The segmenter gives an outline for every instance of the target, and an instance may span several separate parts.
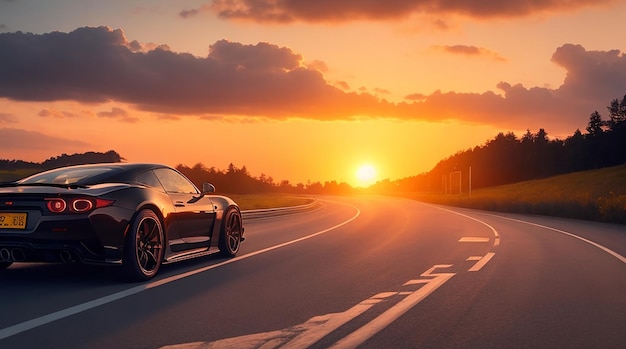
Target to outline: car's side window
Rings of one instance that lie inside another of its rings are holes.
[[[166,192],[171,193],[186,193],[197,194],[198,192],[195,186],[184,177],[177,172],[170,169],[164,168],[154,170],[154,172],[165,189]]]
[[[141,174],[137,177],[137,181],[147,186],[153,187],[163,191],[164,189],[161,183],[153,171],[150,170],[145,172]]]

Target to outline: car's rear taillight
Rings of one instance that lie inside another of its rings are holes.
[[[98,208],[110,206],[114,203],[114,200],[100,199],[99,198],[95,200],[95,208]]]
[[[66,199],[62,198],[48,198],[46,206],[51,213],[61,214],[62,213],[84,213],[92,211],[93,209],[105,207],[112,205],[114,202],[113,200],[85,198],[70,198]]]
[[[55,213],[61,213],[65,211],[67,207],[67,204],[65,200],[60,198],[56,198],[52,199],[46,199],[47,201],[47,207],[50,212]]]
[[[92,201],[87,199],[75,199],[71,200],[71,210],[75,212],[80,213],[89,211],[93,209],[94,205]]]

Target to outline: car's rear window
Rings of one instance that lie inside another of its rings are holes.
[[[97,180],[113,174],[119,171],[119,170],[113,167],[94,167],[90,168],[65,168],[47,171],[26,178],[19,181],[19,183],[28,184],[59,184],[63,185],[82,184],[90,184]]]

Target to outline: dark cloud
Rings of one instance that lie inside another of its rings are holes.
[[[602,114],[613,98],[622,98],[626,93],[626,55],[617,50],[605,51],[587,51],[581,45],[565,44],[557,49],[552,58],[553,62],[568,71],[562,85],[556,89],[536,87],[525,87],[520,84],[501,82],[497,87],[501,93],[486,92],[481,94],[473,93],[438,92],[428,95],[415,94],[406,97],[411,103],[403,103],[397,106],[406,118],[413,114],[432,120],[449,118],[469,122],[489,124],[503,128],[532,129],[545,128],[561,134],[571,134],[572,127],[584,129],[591,113],[597,109]]]
[[[40,35],[19,32],[0,34],[0,96],[16,100],[33,101],[73,100],[84,102],[104,102],[113,100],[133,104],[141,109],[166,113],[189,113],[193,114],[216,113],[255,115],[260,114],[278,117],[305,116],[320,112],[322,102],[330,108],[346,101],[360,105],[376,103],[376,98],[369,96],[347,95],[326,83],[320,71],[302,67],[302,57],[289,49],[266,43],[247,45],[222,40],[212,44],[208,57],[200,58],[159,48],[144,52],[136,52],[137,44],[126,40],[122,31],[99,26],[99,28],[81,28],[69,33],[56,32]],[[334,116],[344,115],[350,110],[342,107]]]
[[[438,121],[450,120],[520,129],[541,127],[572,131],[572,127],[584,128],[591,112],[602,109],[614,98],[619,98],[626,93],[626,57],[619,51],[587,51],[581,46],[567,44],[557,49],[552,60],[568,72],[562,87],[555,89],[530,87],[504,82],[498,85],[499,92],[472,93],[436,92],[429,95],[412,94],[402,103],[391,103],[361,87],[358,92],[349,92],[349,85],[327,82],[321,71],[305,66],[302,56],[287,48],[265,43],[247,45],[222,40],[213,44],[207,57],[202,58],[161,48],[137,50],[141,45],[127,40],[122,31],[100,27],[78,29],[70,33],[29,34],[19,33],[0,33],[0,97],[25,101],[72,100],[89,103],[114,101],[133,105],[137,108],[165,115],[213,115],[224,118],[230,115],[283,119],[294,117],[321,120],[347,120],[364,117]],[[127,110],[114,108],[96,115],[128,122],[138,121]],[[42,111],[43,116],[53,116],[52,111]]]
[[[313,1],[299,0],[212,0],[209,6],[204,6],[197,11],[211,10],[223,18],[285,23],[299,20],[313,22],[340,22],[358,19],[377,20],[385,20],[403,18],[415,14],[441,15],[456,14],[477,18],[518,17],[553,11],[569,11],[592,6],[598,6],[612,2],[612,0],[487,0],[479,1],[457,0],[389,0],[385,1],[373,0],[317,0]]]
[[[201,11],[198,9],[192,9],[188,10],[184,10],[179,13],[179,17],[180,16],[183,18],[188,18],[196,16]]]
[[[566,70],[567,74],[563,85],[558,92],[563,98],[576,99],[583,99],[591,101],[612,96],[611,99],[619,97],[626,93],[626,56],[618,50],[602,51],[587,51],[580,45],[566,44],[557,49],[552,57],[552,61]]]

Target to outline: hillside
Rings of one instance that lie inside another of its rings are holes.
[[[447,205],[497,211],[545,215],[626,224],[626,163],[618,166],[555,176],[539,180],[524,181],[512,184],[490,187],[472,191],[471,197],[468,192],[461,195],[452,195],[413,193],[405,193],[400,195],[418,200]]]

